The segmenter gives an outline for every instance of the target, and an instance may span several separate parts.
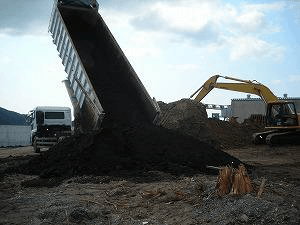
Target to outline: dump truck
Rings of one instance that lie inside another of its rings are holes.
[[[54,2],[49,27],[49,31],[52,35],[53,41],[56,46],[65,69],[67,76],[65,83],[74,109],[75,123],[81,132],[96,130],[100,128],[105,118],[111,123],[144,123],[159,123],[159,107],[155,99],[151,97],[118,44],[100,14],[97,1],[93,0],[60,0]]]
[[[263,144],[265,143],[270,145],[285,144],[291,144],[299,142],[300,136],[300,116],[297,112],[294,102],[282,100],[278,99],[276,95],[266,86],[257,81],[244,80],[236,78],[226,76],[214,75],[207,80],[203,85],[189,97],[192,98],[196,95],[194,100],[200,102],[209,92],[215,88],[241,92],[254,94],[260,96],[266,104],[266,127],[267,131],[253,134],[253,142],[256,144]],[[223,78],[228,80],[235,81],[230,83],[226,82],[217,82],[218,78]]]
[[[30,111],[27,117],[27,121],[31,124],[31,142],[34,148],[34,152],[39,153],[41,148],[50,147],[57,143],[61,138],[71,135],[72,129],[71,109],[67,107],[40,106],[39,106],[34,109]]]

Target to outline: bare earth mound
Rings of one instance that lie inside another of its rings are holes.
[[[232,123],[224,121],[209,119],[208,123],[209,131],[209,136],[219,145],[221,149],[229,149],[242,147],[249,146],[253,145],[252,140],[252,135],[257,132],[264,131],[264,125],[260,125],[250,120],[247,120],[241,124],[237,123]]]
[[[217,176],[200,174],[207,171],[206,165],[218,166],[230,164],[238,165],[240,161],[207,143],[188,135],[179,134],[177,130],[187,131],[193,127],[193,119],[200,109],[199,118],[203,123],[198,123],[199,127],[195,133],[201,134],[205,131],[209,135],[200,137],[209,141],[210,135],[215,135],[224,146],[235,146],[229,141],[246,145],[247,140],[239,140],[237,132],[245,126],[246,132],[257,128],[251,124],[230,124],[226,122],[209,120],[203,115],[202,106],[183,100],[176,103],[173,109],[182,109],[181,119],[167,120],[176,131],[143,123],[128,123],[106,119],[103,124],[102,130],[97,133],[74,136],[64,140],[49,150],[43,151],[41,155],[26,155],[15,157],[8,154],[6,158],[0,158],[0,224],[108,224],[122,225],[141,224],[180,224],[184,225],[201,224],[233,224],[237,225],[268,224],[299,224],[299,147],[295,147],[271,149],[265,146],[227,150],[249,164],[257,166],[252,172],[254,192],[246,195],[218,197],[215,191]],[[190,105],[194,110],[190,115],[190,124],[185,124],[185,111]],[[262,176],[267,178],[262,194],[259,198],[255,196],[262,183]],[[179,115],[175,112],[173,116]]]
[[[202,103],[198,103],[190,99],[183,99],[178,101],[167,104],[162,102],[158,102],[162,112],[161,126],[170,129],[175,130],[181,134],[193,136],[195,138],[212,144],[221,149],[228,149],[250,145],[252,140],[252,134],[256,132],[262,131],[264,127],[248,120],[242,124],[225,121],[210,119],[207,118],[206,108]]]
[[[193,174],[201,172],[213,172],[207,170],[206,166],[222,166],[232,164],[238,166],[241,162],[223,151],[217,149],[210,143],[216,140],[223,144],[232,146],[245,140],[241,140],[235,141],[239,135],[247,136],[247,132],[241,132],[240,125],[230,124],[226,122],[218,121],[217,122],[208,120],[204,105],[188,99],[184,99],[169,104],[160,103],[162,110],[162,119],[161,124],[169,129],[142,122],[138,123],[127,123],[124,121],[118,121],[108,118],[104,120],[102,129],[98,133],[77,135],[65,140],[19,168],[18,172],[30,174],[36,174],[46,178],[53,177],[68,177],[76,175],[92,174],[95,175],[127,175],[144,171],[161,171],[174,174]],[[223,128],[223,124],[229,125]]]
[[[104,175],[124,175],[133,172],[154,170],[168,172],[175,174],[187,174],[203,172],[208,172],[206,168],[207,165],[219,166],[231,164],[237,165],[241,162],[223,151],[214,149],[211,145],[197,140],[192,137],[182,135],[170,130],[152,125],[145,124],[141,125],[119,126],[115,128],[109,127],[103,128],[99,133],[72,137],[63,141],[41,155],[20,168],[20,172],[32,174],[39,174],[43,177],[51,177],[81,175],[85,174]]]
[[[158,102],[161,110],[161,126],[170,129],[175,130],[180,133],[185,135],[189,135],[201,140],[208,140],[208,120],[205,105],[201,104],[189,99],[181,99],[181,100],[167,104],[162,102]]]

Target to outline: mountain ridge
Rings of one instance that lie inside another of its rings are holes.
[[[26,115],[15,112],[14,111],[10,111],[4,108],[0,107],[0,125],[27,125],[26,122]]]

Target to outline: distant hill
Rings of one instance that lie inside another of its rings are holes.
[[[0,125],[25,125],[26,121],[26,115],[21,114],[11,111],[5,109],[0,107]]]

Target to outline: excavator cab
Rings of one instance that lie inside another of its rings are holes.
[[[267,106],[267,113],[266,117],[267,121],[267,128],[286,128],[297,127],[299,123],[296,108],[294,103],[292,102],[272,102],[274,103],[269,103]]]

